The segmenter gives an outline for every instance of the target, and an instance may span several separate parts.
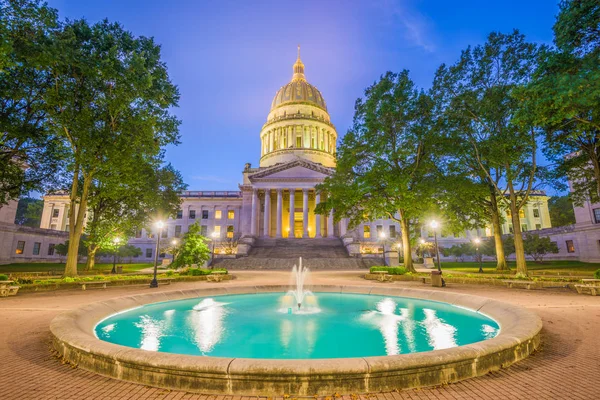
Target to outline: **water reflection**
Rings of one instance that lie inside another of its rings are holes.
[[[406,312],[401,315],[396,315],[395,312],[397,304],[390,298],[385,298],[376,304],[376,311],[368,311],[362,314],[360,318],[361,321],[376,326],[379,330],[384,338],[386,353],[388,355],[396,355],[401,353],[401,349],[398,342],[399,324],[406,320],[408,313]]]
[[[493,327],[487,324],[483,324],[481,329],[484,339],[489,339],[493,338],[497,335],[498,331],[498,328]]]
[[[163,335],[165,329],[166,321],[162,321],[156,320],[147,315],[140,316],[140,321],[135,323],[135,326],[141,330],[142,337],[140,347],[141,349],[151,351],[158,351],[160,344],[160,339]]]
[[[225,307],[228,303],[218,302],[211,298],[206,298],[193,307],[193,311],[188,314],[187,321],[193,332],[193,339],[199,349],[204,353],[211,352],[216,344],[222,339],[224,332],[224,319],[229,314]]]
[[[425,318],[422,323],[427,333],[429,345],[435,350],[456,347],[456,335],[457,331],[455,327],[446,323],[437,316],[437,312],[435,310],[424,308],[423,311]]]

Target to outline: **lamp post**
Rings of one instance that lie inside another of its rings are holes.
[[[385,240],[386,236],[384,232],[382,231],[383,232],[379,232],[378,236],[379,240],[382,242],[384,261],[384,266],[387,266],[385,250]]]
[[[212,249],[211,254],[212,252],[211,263],[211,268],[213,268],[213,265],[215,253],[215,242],[217,237],[219,237],[219,233],[217,231],[213,231],[211,234],[212,240]]]
[[[164,226],[164,222],[162,221],[158,221],[155,225],[158,230],[155,253],[154,264],[153,278],[150,284],[150,288],[158,288],[157,273],[158,256],[159,248],[160,238],[162,234],[162,230]]]
[[[172,253],[173,260],[171,261],[173,262],[175,258],[176,254],[176,247],[178,243],[178,242],[177,238],[173,238],[175,239],[172,239],[171,244],[173,248]]]
[[[113,240],[114,249],[113,254],[113,266],[111,272],[111,274],[116,274],[116,256],[118,249],[118,244],[120,243],[120,239],[119,237],[115,237]]]
[[[479,248],[481,241],[479,238],[475,238],[474,241],[474,243],[476,247],[476,256],[479,262],[479,273],[483,273],[482,264],[482,258],[479,253]]]
[[[439,223],[434,220],[430,222],[430,227],[433,229],[434,233],[434,240],[436,251],[437,263],[438,271],[441,272],[441,264],[439,252],[439,248],[437,238],[437,228],[439,227]]]

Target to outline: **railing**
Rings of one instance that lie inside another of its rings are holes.
[[[219,197],[238,198],[242,198],[242,191],[184,191],[180,193],[181,198],[182,197]]]

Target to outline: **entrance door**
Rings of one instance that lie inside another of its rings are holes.
[[[295,212],[294,215],[294,237],[297,238],[302,238],[303,234],[303,212]]]

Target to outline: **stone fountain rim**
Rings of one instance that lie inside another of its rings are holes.
[[[324,292],[387,295],[443,302],[482,313],[496,321],[500,327],[500,333],[494,338],[448,349],[388,356],[320,359],[266,359],[198,356],[146,351],[102,341],[96,337],[94,330],[97,323],[111,315],[147,304],[198,297],[233,294],[251,294],[289,291],[290,285],[269,285],[265,286],[238,286],[156,292],[120,297],[87,305],[58,315],[50,324],[54,347],[65,360],[80,367],[103,375],[154,386],[209,393],[254,394],[290,393],[295,384],[299,394],[329,393],[320,386],[333,384],[348,387],[352,392],[395,389],[410,377],[418,383],[409,387],[436,385],[481,375],[508,365],[528,356],[539,344],[539,337],[542,326],[541,317],[523,308],[488,298],[439,290],[377,286],[310,285],[311,292]]]

